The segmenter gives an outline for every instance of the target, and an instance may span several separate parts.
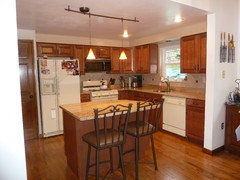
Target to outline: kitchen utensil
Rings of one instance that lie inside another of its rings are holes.
[[[223,61],[223,34],[221,31],[221,35],[220,48],[220,63],[224,62]]]
[[[228,33],[228,58],[227,59],[228,63],[232,62],[232,46],[230,38],[230,33]]]
[[[226,62],[227,58],[227,50],[226,41],[226,37],[225,32],[223,33],[224,37],[224,44],[222,49],[223,61],[224,62]]]
[[[235,61],[235,51],[234,38],[232,33],[231,43],[232,47],[232,63],[236,62]]]

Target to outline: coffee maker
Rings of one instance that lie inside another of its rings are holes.
[[[135,77],[133,78],[137,85],[137,87],[142,87],[142,75],[135,75],[137,76],[133,76]]]

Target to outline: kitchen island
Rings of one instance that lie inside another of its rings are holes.
[[[130,103],[133,103],[130,116],[129,121],[134,121],[136,117],[137,101],[127,100],[116,100],[112,101],[88,102],[77,104],[71,104],[59,106],[63,109],[64,138],[65,148],[65,154],[67,158],[67,162],[69,166],[78,177],[78,179],[85,179],[86,166],[87,156],[87,144],[82,140],[82,136],[87,133],[94,130],[94,114],[93,109],[98,108],[102,109],[110,105],[114,105],[121,104],[126,106]],[[149,147],[149,137],[144,137],[140,139],[140,158],[144,157],[145,152]],[[124,151],[125,151],[135,148],[135,139],[132,137],[127,135],[127,139],[124,145]],[[113,168],[116,169],[118,168],[119,157],[118,153],[117,148],[113,148]],[[109,160],[109,156],[108,149],[100,151],[100,161]],[[134,151],[125,155],[124,158],[125,161],[134,161],[135,155]],[[100,164],[100,174],[107,171],[109,167],[109,163],[105,164]],[[95,163],[95,151],[93,148],[91,156],[91,163]],[[91,174],[95,174],[95,167],[91,167],[89,172]]]

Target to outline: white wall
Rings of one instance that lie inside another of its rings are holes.
[[[60,35],[46,34],[42,34],[38,33],[36,35],[36,41],[38,42],[42,42],[59,43],[73,44],[77,44],[88,45],[89,43],[89,37],[68,36]],[[91,43],[92,41],[92,45],[107,46],[112,46],[121,47],[122,45],[122,41],[120,40],[102,39],[92,38]],[[124,41],[124,46],[128,47],[129,46],[129,42],[125,40]]]
[[[18,39],[27,40],[33,40],[34,50],[34,69],[35,79],[35,83],[37,99],[38,116],[38,120],[39,134],[42,134],[42,126],[41,121],[40,108],[39,91],[38,79],[37,64],[37,56],[36,39],[36,34],[35,30],[18,29],[17,31],[18,35]]]
[[[0,47],[2,63],[2,67],[0,73],[0,80],[1,84],[0,93],[0,109],[1,114],[0,123],[0,180],[23,180],[27,179],[26,171],[25,152],[23,130],[21,103],[20,89],[19,68],[18,58],[17,37],[16,13],[15,0],[1,0],[0,3],[1,10],[0,13],[0,20],[1,24],[0,33],[0,38],[1,40]]]
[[[195,24],[173,29],[165,32],[141,38],[130,41],[130,46],[134,46],[146,44],[151,43],[160,42],[166,40],[174,39],[189,35],[196,34],[203,32],[206,32],[207,28],[207,18],[205,22],[195,23]]]
[[[235,86],[234,80],[237,78],[237,67],[239,67],[238,63],[233,64],[223,63],[219,63],[220,32],[225,32],[234,34],[235,39],[237,39],[236,45],[238,50],[238,31],[239,27],[238,16],[238,0],[175,0],[171,0],[173,1],[181,3],[212,12],[212,14],[208,15],[207,32],[207,62],[206,85],[206,97],[205,120],[204,147],[210,150],[213,150],[224,145],[225,131],[221,129],[221,123],[225,122],[225,104],[229,91],[233,90]],[[239,60],[239,53],[240,52],[236,51],[236,62],[240,61]],[[226,74],[226,78],[222,78],[222,73],[224,70]]]

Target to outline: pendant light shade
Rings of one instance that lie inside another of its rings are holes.
[[[90,46],[90,47],[87,58],[85,59],[92,60],[96,59],[96,58],[91,47],[91,16],[89,13],[89,34],[90,44],[89,42]]]
[[[90,48],[87,58],[88,60],[92,60],[96,59],[96,58],[93,52],[92,48]]]
[[[127,57],[125,53],[123,49],[120,55],[120,58],[118,59],[122,60],[126,60],[127,58]]]

